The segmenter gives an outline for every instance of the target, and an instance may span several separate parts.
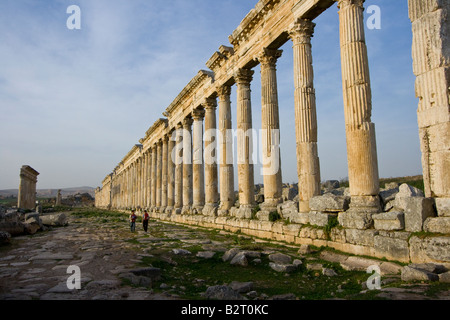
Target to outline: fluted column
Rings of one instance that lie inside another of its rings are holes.
[[[183,188],[183,201],[182,214],[186,214],[191,212],[193,191],[192,188],[192,125],[193,121],[190,117],[183,120]]]
[[[299,212],[310,212],[309,201],[313,196],[320,195],[320,167],[318,154],[317,137],[317,127],[316,104],[314,84],[314,75],[312,62],[311,37],[313,36],[315,24],[309,20],[303,19],[298,19],[291,27],[289,33],[293,43],[294,67],[295,103],[295,109],[297,160],[298,186],[299,194]]]
[[[147,208],[150,209],[152,205],[152,197],[151,199],[152,189],[151,185],[152,177],[152,150],[150,147],[147,151],[148,155],[148,160],[146,169],[147,173],[147,182],[146,180],[147,188],[147,192],[146,196],[147,200]]]
[[[232,142],[233,142],[232,126],[231,107],[230,94],[231,96],[231,87],[225,85],[218,88],[217,92],[219,99],[219,129],[220,135],[219,146],[221,155],[219,172],[220,178],[220,207],[218,213],[219,216],[227,214],[230,208],[234,206],[235,201],[234,186],[233,148]]]
[[[176,138],[174,159],[175,161],[175,194],[174,209],[176,214],[180,214],[183,204],[183,160],[182,162],[183,156],[183,132],[182,123],[178,123],[176,131]]]
[[[201,213],[205,203],[205,190],[204,173],[203,150],[203,119],[205,114],[204,110],[195,109],[192,114],[193,120],[193,148],[192,152],[193,158],[193,207],[192,212],[196,214],[197,213]]]
[[[175,153],[174,155],[175,150],[176,132],[174,131],[169,134],[168,146],[167,165],[167,204],[166,213],[171,213],[173,209],[175,201],[175,162],[174,164]]]
[[[239,69],[234,76],[237,86],[237,157],[239,196],[240,207],[237,213],[237,217],[247,218],[251,218],[252,214],[252,209],[254,205],[254,167],[252,159],[253,147],[252,121],[251,100],[251,94],[250,83],[253,77],[254,71],[247,69]]]
[[[217,212],[219,198],[218,193],[218,183],[217,160],[217,138],[216,113],[217,103],[215,98],[207,98],[203,104],[205,111],[205,185],[205,206],[203,210],[204,215],[216,216]]]
[[[167,194],[168,186],[168,143],[169,139],[168,135],[163,136],[162,145],[162,173],[161,184],[162,182],[161,191],[161,205],[160,212],[164,212],[167,206],[168,192]]]
[[[156,168],[156,210],[159,211],[161,206],[161,201],[162,181],[162,140],[160,139],[157,143],[156,147],[157,151]]]
[[[262,53],[256,58],[260,62],[261,68],[262,116],[262,150],[263,158],[262,163],[263,169],[264,191],[264,203],[260,206],[267,211],[276,211],[276,207],[282,200],[282,184],[280,146],[280,136],[279,113],[277,88],[276,67],[276,61],[281,56],[282,50],[264,49]]]
[[[367,50],[365,42],[363,8],[364,0],[338,0],[341,56],[343,89],[347,147],[348,169],[351,199],[351,208],[356,211],[369,212],[379,212],[379,181],[377,155],[375,135],[375,127],[371,120],[371,112],[372,106],[370,81]]]
[[[157,203],[157,149],[156,145],[152,145],[152,155],[151,182],[151,208],[152,210],[156,209]]]

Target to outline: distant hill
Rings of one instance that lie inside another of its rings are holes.
[[[62,188],[61,191],[62,197],[65,197],[77,194],[85,193],[89,193],[93,198],[95,195],[95,188],[91,187],[83,186],[84,187]],[[37,196],[47,198],[56,197],[59,189],[37,189]],[[5,197],[13,196],[16,197],[18,196],[18,189],[6,189],[4,190],[0,190],[0,196]]]

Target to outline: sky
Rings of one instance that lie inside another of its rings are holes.
[[[229,46],[228,37],[258,0],[75,0],[1,0],[0,5],[0,141],[0,189],[18,189],[21,165],[29,165],[39,172],[37,188],[97,187],[139,140],[201,68],[207,70],[205,63],[221,45]],[[416,110],[419,101],[415,98],[411,54],[412,36],[406,0],[366,0],[365,6],[378,5],[381,14],[380,29],[365,29],[368,50],[372,93],[372,120],[375,124],[380,178],[422,174]],[[348,176],[340,60],[338,10],[335,4],[313,21],[316,25],[312,45],[318,126],[318,146],[322,180],[343,179]],[[283,182],[297,182],[295,147],[294,89],[292,44],[290,40],[281,47],[283,54],[277,63],[277,73],[281,136],[281,158]],[[256,66],[252,85],[253,128],[261,129],[261,104],[260,67]],[[81,28],[69,30],[66,23],[72,14],[66,11],[71,4],[80,7]],[[236,89],[233,85],[231,97],[234,129],[236,125]],[[263,183],[258,165],[255,169],[255,183]],[[366,12],[365,20],[372,16]]]

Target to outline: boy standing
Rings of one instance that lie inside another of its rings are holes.
[[[147,211],[148,210],[144,210],[143,219],[143,227],[145,232],[147,232],[149,219],[149,215]]]
[[[129,218],[130,222],[130,226],[131,232],[134,232],[135,230],[135,224],[137,216],[136,217],[135,210],[133,209],[131,214]]]

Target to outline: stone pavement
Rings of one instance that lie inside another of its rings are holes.
[[[163,272],[167,277],[171,270],[147,269],[143,271],[145,259],[162,259],[171,266],[178,265],[175,261],[183,256],[193,263],[203,259],[210,259],[214,256],[223,258],[215,259],[228,268],[249,268],[258,263],[265,273],[273,272],[284,273],[285,279],[289,279],[289,273],[301,265],[305,267],[300,275],[305,281],[312,277],[314,281],[327,281],[344,270],[363,271],[373,260],[342,255],[338,253],[321,252],[319,256],[311,257],[311,248],[303,245],[301,249],[291,247],[291,256],[286,255],[282,245],[278,248],[266,246],[264,241],[245,236],[231,235],[259,247],[258,252],[241,249],[224,231],[216,232],[220,237],[213,237],[210,231],[155,221],[150,222],[149,233],[143,232],[139,222],[135,233],[131,233],[128,227],[126,214],[119,218],[111,219],[99,217],[82,217],[75,214],[69,215],[69,226],[56,228],[30,236],[13,237],[11,245],[0,247],[0,300],[24,300],[28,299],[53,300],[167,300],[183,298],[183,292],[190,283],[180,283],[176,285],[157,282],[152,286],[152,279],[141,276],[143,272]],[[390,282],[399,282],[401,266],[391,263],[378,261],[383,275],[382,288],[373,298],[396,299],[431,299],[426,293],[429,288],[429,283],[410,284],[406,283],[395,287],[385,287]],[[276,296],[268,296],[252,289],[253,283],[236,283],[229,285],[240,292],[243,299],[302,299],[288,291]],[[81,274],[81,289],[68,289],[66,280],[73,275],[67,271],[70,265],[79,266]],[[215,299],[214,290],[223,290],[223,283],[216,277],[205,287],[206,295],[199,295],[197,299],[210,298]],[[450,299],[450,289],[446,287],[432,299]],[[342,269],[333,270],[325,267],[322,262],[341,263]],[[188,251],[194,246],[200,248],[196,255]],[[362,295],[368,292],[363,283],[360,288]],[[235,288],[243,286],[248,287],[247,292]],[[200,283],[205,282],[203,278],[194,280]],[[180,270],[174,275],[179,276],[184,271]]]

